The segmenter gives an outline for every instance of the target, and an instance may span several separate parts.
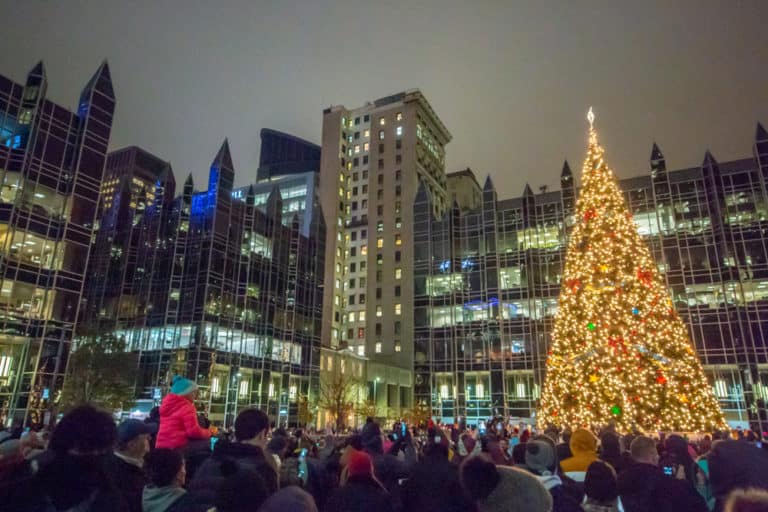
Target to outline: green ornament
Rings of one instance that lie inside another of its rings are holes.
[[[612,414],[617,416],[621,414],[621,409],[619,406],[615,405],[611,408],[611,412]]]
[[[594,323],[593,322],[589,322],[587,325],[587,328],[592,331],[594,331],[596,327]]]

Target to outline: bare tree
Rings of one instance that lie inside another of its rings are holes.
[[[354,411],[357,401],[358,381],[342,373],[337,373],[326,379],[321,379],[318,397],[318,406],[322,409],[327,410],[334,419],[337,430],[341,429],[345,426],[346,420],[350,413]]]

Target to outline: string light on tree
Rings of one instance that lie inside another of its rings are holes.
[[[591,107],[587,117],[590,123],[588,149],[583,168],[582,185],[576,206],[575,223],[568,246],[563,281],[547,364],[547,372],[537,417],[540,428],[553,424],[562,427],[597,427],[613,421],[623,432],[636,428],[642,430],[703,431],[726,426],[721,410],[689,340],[686,328],[674,309],[646,244],[641,238],[614,175],[604,162],[604,149],[599,145],[594,123],[594,114]]]

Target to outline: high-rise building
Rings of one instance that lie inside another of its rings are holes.
[[[422,187],[414,204],[415,293],[414,316],[415,397],[448,421],[463,415],[471,424],[496,412],[531,419],[537,407],[560,288],[568,230],[573,221],[576,186],[567,162],[561,172],[561,190],[536,194],[527,185],[521,197],[499,200],[489,177],[483,186],[481,208],[463,212],[457,207],[437,216],[429,193]],[[701,166],[668,172],[664,156],[656,144],[652,148],[649,174],[619,181],[639,231],[649,245],[675,305],[687,328],[728,422],[765,431],[768,427],[766,403],[768,396],[768,241],[765,231],[768,216],[768,133],[758,124],[753,157],[719,164],[708,151]]]
[[[212,162],[206,191],[195,191],[191,176],[185,182],[179,197],[172,199],[174,179],[169,164],[135,147],[110,154],[101,223],[92,260],[95,283],[85,322],[97,323],[125,340],[129,350],[139,352],[140,372],[136,395],[155,399],[166,390],[173,375],[183,375],[196,381],[201,389],[198,407],[208,412],[210,419],[230,426],[240,407],[259,407],[280,423],[297,423],[299,396],[314,397],[319,384],[320,344],[325,226],[318,204],[314,204],[307,236],[303,234],[297,214],[284,226],[283,200],[277,187],[272,191],[263,207],[257,207],[253,190],[249,189],[241,200],[233,199],[234,168],[226,141]]]
[[[265,212],[267,200],[274,189],[279,190],[283,203],[282,219],[285,225],[290,225],[293,221],[294,216],[298,216],[302,234],[309,236],[313,219],[312,215],[315,210],[315,204],[318,200],[320,160],[320,147],[316,145],[292,135],[269,129],[261,129],[260,165],[257,174],[257,180],[254,184],[234,189],[232,195],[234,199],[245,200],[249,190],[253,190],[255,206]]]
[[[30,72],[24,85],[0,75],[0,171],[2,182],[0,193],[0,311],[0,422],[49,423],[61,390],[81,298],[113,118],[115,99],[108,65],[104,61],[82,91],[76,113],[46,98],[48,83],[43,65],[39,62]]]
[[[367,379],[379,407],[397,411],[410,405],[412,392],[413,344],[413,203],[420,183],[430,198],[430,204],[437,216],[443,213],[449,205],[445,169],[445,145],[452,139],[450,134],[423,94],[417,90],[409,90],[368,103],[354,110],[335,105],[324,111],[322,141],[320,193],[322,208],[328,222],[324,304],[323,343],[331,347],[347,347],[368,359]]]

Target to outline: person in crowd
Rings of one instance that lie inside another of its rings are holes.
[[[471,433],[465,432],[459,436],[455,453],[451,462],[458,466],[466,459],[471,456],[476,455],[482,452],[482,444],[473,437]]]
[[[672,476],[665,475],[663,468],[659,466],[659,456],[655,441],[648,436],[637,436],[630,446],[631,462],[618,477],[618,490],[625,512],[639,512],[652,510],[656,512],[668,511],[680,511],[703,512],[707,510],[706,504],[701,496],[686,481],[676,479]]]
[[[763,512],[768,511],[768,492],[762,489],[752,488],[747,489],[736,489],[730,493],[725,503],[724,512]]]
[[[611,465],[605,462],[599,460],[591,463],[588,468],[584,479],[585,499],[581,509],[585,512],[613,512],[619,510],[618,503],[619,496],[618,492],[616,472]]]
[[[722,510],[729,494],[736,489],[754,488],[768,490],[768,452],[749,443],[727,440],[713,442],[712,448],[707,457],[711,489],[716,502],[715,511]]]
[[[258,510],[258,512],[318,512],[318,508],[312,496],[298,486],[289,486],[282,489],[267,499],[265,503]]]
[[[557,474],[557,465],[555,446],[551,439],[545,436],[541,436],[526,444],[525,461],[525,467],[536,476],[545,488],[549,491],[553,501],[553,512],[575,512],[580,510],[581,491],[570,486],[564,486],[562,480]]]
[[[396,507],[399,507],[400,498],[398,482],[409,477],[411,467],[416,463],[416,454],[410,433],[407,428],[405,437],[399,437],[392,445],[389,450],[385,453],[382,433],[379,424],[375,422],[365,424],[361,432],[361,444],[363,448],[371,457],[373,461],[375,475],[391,495]],[[402,450],[405,456],[404,460],[400,460],[396,455]]]
[[[191,440],[209,440],[211,436],[211,431],[203,428],[199,425],[194,401],[197,395],[197,383],[180,376],[174,376],[171,391],[163,400],[160,407],[160,424],[155,445],[158,448],[183,449],[187,447]]]
[[[565,429],[562,433],[561,437],[562,441],[556,445],[557,459],[561,461],[571,457],[572,455],[569,444],[571,436],[571,432],[569,429]]]
[[[598,460],[596,451],[597,445],[595,436],[588,430],[581,428],[573,432],[570,438],[569,445],[572,456],[560,462],[560,466],[564,474],[570,478],[578,482],[584,481],[587,469],[591,463]]]
[[[513,465],[520,466],[525,466],[525,455],[527,444],[527,442],[519,442],[513,446],[511,456],[511,461]]]
[[[111,415],[88,404],[73,409],[66,414],[53,431],[49,445],[51,459],[34,474],[30,474],[27,478],[10,483],[10,488],[0,491],[0,504],[4,511],[49,512],[75,510],[79,512],[98,511],[127,512],[128,508],[123,497],[111,484],[104,471],[105,458],[111,453],[117,436],[116,428]]]
[[[273,435],[265,447],[265,452],[266,456],[271,457],[278,472],[288,449],[288,442],[285,436],[279,435]]]
[[[224,477],[216,488],[213,512],[251,512],[258,509],[274,491],[268,489],[261,475],[244,466],[238,466],[232,463],[225,463],[223,467]]]
[[[225,440],[220,440],[215,444],[212,456],[203,462],[190,482],[189,490],[199,502],[214,505],[216,490],[226,478],[226,472],[233,473],[231,469],[225,466],[234,465],[236,469],[246,469],[261,477],[269,496],[278,490],[278,475],[273,459],[264,452],[270,425],[269,419],[264,412],[254,408],[241,410],[235,421],[235,434],[236,442],[232,443]]]
[[[185,462],[180,452],[176,450],[159,448],[146,455],[144,468],[149,482],[143,489],[141,511],[146,512],[186,512],[202,509],[197,506],[183,487],[186,477]]]
[[[476,505],[478,512],[548,512],[552,510],[552,497],[545,487],[540,483],[538,479],[527,471],[514,467],[496,466],[485,454],[468,458],[463,462],[460,468],[460,479],[466,494]]]
[[[391,496],[382,484],[374,475],[374,468],[371,456],[366,451],[355,451],[349,455],[347,464],[342,473],[341,486],[332,493],[325,505],[325,510],[329,512],[391,512],[395,509]],[[375,423],[365,425],[374,425]]]
[[[665,451],[660,463],[664,467],[671,467],[675,478],[687,481],[692,487],[696,487],[698,480],[697,473],[701,470],[691,455],[688,442],[681,435],[673,434],[666,438],[664,445]]]
[[[410,477],[403,483],[401,491],[402,510],[414,510],[422,512],[464,512],[471,511],[474,505],[465,498],[459,479],[458,466],[449,462],[449,441],[447,435],[437,428],[429,432],[429,436],[423,451],[423,457],[411,469]]]
[[[122,493],[131,512],[142,512],[142,494],[147,481],[144,469],[144,457],[150,452],[150,439],[155,430],[151,425],[136,419],[129,419],[122,422],[117,429],[117,444],[115,450],[106,459],[104,469],[113,486]]]
[[[621,437],[615,432],[611,431],[605,431],[600,438],[600,444],[599,459],[610,464],[616,472],[619,475],[626,466],[626,461],[624,457],[624,450]]]

